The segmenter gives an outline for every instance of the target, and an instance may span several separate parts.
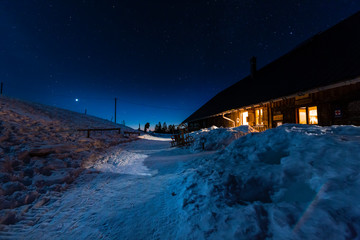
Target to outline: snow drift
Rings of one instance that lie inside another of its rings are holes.
[[[360,232],[360,127],[348,126],[340,126],[326,127],[299,125],[286,125],[273,129],[261,133],[252,133],[235,140],[225,149],[217,153],[216,157],[197,160],[191,163],[188,170],[183,171],[184,179],[176,184],[181,195],[178,204],[183,210],[183,219],[185,226],[179,230],[179,236],[190,236],[195,239],[350,239],[359,239]]]
[[[204,150],[218,150],[224,148],[232,142],[240,137],[245,135],[250,132],[257,132],[249,126],[241,126],[233,128],[219,128],[213,125],[212,127],[193,132],[190,135],[194,138],[194,142],[190,147],[192,151],[199,151],[203,149],[202,145],[204,142]]]

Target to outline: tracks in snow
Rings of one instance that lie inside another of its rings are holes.
[[[0,232],[0,239],[111,239],[115,238],[128,239],[158,239],[166,236],[170,239],[174,238],[172,229],[176,228],[178,220],[178,200],[176,196],[172,196],[171,184],[177,173],[178,163],[173,159],[162,166],[155,164],[157,169],[152,171],[161,173],[152,176],[130,175],[108,172],[102,172],[97,175],[89,174],[82,175],[72,187],[65,192],[52,195],[49,204],[36,208],[35,206],[26,213],[24,219],[16,224],[7,226]],[[144,154],[156,155],[164,148],[168,146],[168,142],[150,143],[145,139],[129,144],[127,151],[133,151],[135,155]],[[167,157],[161,156],[158,161],[153,155],[151,162],[162,161]],[[171,156],[168,151],[165,155]],[[170,170],[159,170],[165,168]]]

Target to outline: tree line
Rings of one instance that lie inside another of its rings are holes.
[[[176,125],[169,125],[168,127],[165,121],[162,125],[160,121],[159,123],[155,125],[154,132],[157,133],[175,133],[179,130],[174,126]],[[148,131],[150,127],[150,123],[147,122],[144,127],[144,131],[146,132]],[[140,123],[139,126],[138,130],[140,131]]]
[[[162,125],[161,122],[159,122],[159,123],[155,125],[154,132],[157,133],[174,133],[176,129],[175,125],[169,125],[168,127],[165,121]]]

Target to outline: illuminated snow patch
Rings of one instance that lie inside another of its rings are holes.
[[[143,139],[157,141],[169,141],[167,142],[171,141],[171,138],[162,137],[158,137],[149,135],[143,135],[138,137],[141,139]]]
[[[100,161],[94,165],[94,168],[100,171],[105,172],[110,172],[123,174],[138,175],[151,175],[149,170],[143,163],[148,156],[144,154],[136,153],[129,151],[118,150],[118,151],[112,153],[105,157]]]

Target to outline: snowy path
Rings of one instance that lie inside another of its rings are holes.
[[[195,157],[201,157],[197,154],[189,154],[187,150],[177,149],[169,149],[169,142],[153,138],[132,142],[122,147],[121,151],[111,155],[104,164],[95,167],[104,171],[98,174],[85,174],[79,178],[76,184],[61,196],[53,196],[54,202],[37,209],[35,207],[28,212],[27,219],[9,227],[6,232],[1,233],[1,238],[18,239],[158,239],[172,239],[176,238],[177,223],[181,214],[178,214],[179,209],[179,200],[172,190],[172,181],[182,169],[183,163]],[[119,161],[118,156],[126,152],[125,161]],[[131,174],[124,174],[125,170]]]

